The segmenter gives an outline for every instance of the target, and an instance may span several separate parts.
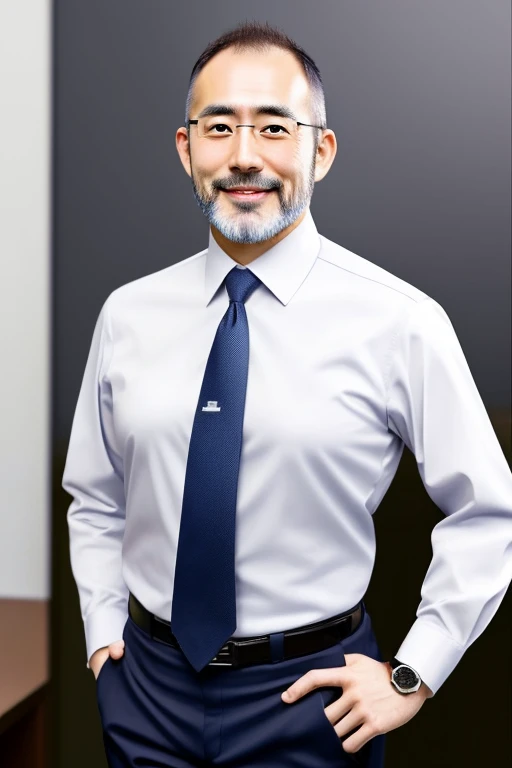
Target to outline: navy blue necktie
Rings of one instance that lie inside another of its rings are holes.
[[[235,524],[237,491],[249,358],[249,330],[244,303],[261,282],[249,269],[234,267],[225,278],[230,304],[218,327],[208,359],[194,419],[188,453],[172,602],[171,628],[185,656],[198,672],[210,662],[236,629],[235,557]]]

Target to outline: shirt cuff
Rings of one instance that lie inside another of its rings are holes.
[[[87,661],[86,666],[90,670],[89,660],[95,651],[110,644],[119,640],[123,639],[124,628],[128,618],[127,607],[121,608],[114,606],[109,606],[95,610],[85,621],[85,630]]]
[[[466,650],[430,621],[423,618],[417,618],[395,655],[401,663],[409,665],[418,673],[422,680],[431,690],[434,695],[456,666]]]

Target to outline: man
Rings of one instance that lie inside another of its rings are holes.
[[[288,37],[266,25],[249,23],[227,33],[209,46],[193,68],[187,101],[186,124],[176,134],[177,149],[199,205],[211,225],[208,249],[113,291],[99,314],[74,419],[62,486],[75,497],[68,511],[72,568],[78,586],[90,668],[95,677],[108,765],[319,767],[359,765],[383,766],[384,734],[410,720],[438,689],[496,612],[511,579],[512,477],[447,315],[438,303],[416,288],[318,234],[309,209],[314,184],[326,176],[336,155],[336,135],[327,127],[320,74],[311,58]],[[405,443],[414,452],[426,490],[446,515],[433,531],[433,559],[424,583],[417,619],[393,659],[383,662],[363,599],[376,555],[372,518],[396,471]]]

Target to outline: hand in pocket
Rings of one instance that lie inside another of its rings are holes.
[[[89,662],[89,666],[97,680],[104,663],[106,662],[109,656],[116,660],[122,657],[124,654],[125,641],[121,639],[112,643],[105,647],[96,650],[92,655]]]

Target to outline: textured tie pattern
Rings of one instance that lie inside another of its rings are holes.
[[[250,270],[234,267],[225,278],[230,304],[218,327],[208,359],[193,424],[188,454],[172,601],[171,628],[184,654],[198,672],[210,662],[236,629],[235,557],[235,528],[237,489],[249,359],[249,330],[244,302],[262,282]]]

